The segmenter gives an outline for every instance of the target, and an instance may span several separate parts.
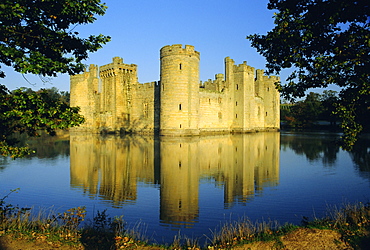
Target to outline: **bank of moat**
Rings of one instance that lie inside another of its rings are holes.
[[[173,135],[195,135],[211,133],[240,133],[244,132],[278,130],[280,125],[279,94],[274,85],[280,78],[276,76],[265,76],[263,70],[253,68],[245,63],[237,65],[229,57],[225,57],[225,74],[216,74],[215,79],[201,82],[199,78],[199,69],[200,53],[194,50],[194,46],[175,45],[165,46],[160,50],[160,81],[141,84],[137,80],[137,65],[123,63],[123,59],[115,56],[112,63],[102,66],[90,65],[89,70],[81,74],[72,76],[70,88],[71,100],[71,106],[79,106],[86,122],[73,130],[97,133],[104,131],[109,132],[127,132],[148,134]]]

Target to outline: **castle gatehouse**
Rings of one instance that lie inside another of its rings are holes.
[[[245,63],[237,65],[229,57],[225,57],[225,74],[216,74],[215,79],[201,82],[199,78],[199,68],[200,54],[191,45],[177,45],[165,46],[160,50],[160,81],[141,84],[137,80],[137,65],[123,63],[123,59],[119,57],[114,57],[112,63],[103,66],[91,65],[88,70],[81,74],[71,76],[70,81],[71,106],[80,106],[80,112],[85,118],[85,124],[71,129],[77,131],[86,131],[94,133],[104,132],[173,135],[196,135],[214,133],[240,133],[258,131],[278,131],[280,126],[280,99],[274,83],[280,80],[278,76],[265,76],[263,70],[253,68]]]

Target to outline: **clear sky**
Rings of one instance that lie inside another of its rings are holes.
[[[234,60],[237,65],[247,61],[248,65],[260,69],[265,69],[265,59],[252,48],[246,36],[253,33],[265,34],[273,28],[273,12],[267,9],[268,0],[189,0],[185,1],[171,0],[134,0],[130,1],[122,0],[105,0],[108,10],[104,16],[99,16],[95,23],[76,27],[74,31],[78,31],[82,37],[86,37],[90,34],[102,34],[111,36],[112,40],[97,52],[90,54],[90,58],[83,63],[90,64],[104,65],[111,62],[113,57],[118,56],[123,58],[125,63],[138,65],[138,74],[139,82],[142,83],[159,80],[159,51],[164,45],[181,44],[193,45],[200,54],[200,80],[214,79],[215,74],[224,72],[224,58],[228,56]],[[10,90],[19,87],[30,87],[35,89],[56,87],[61,90],[69,90],[69,75],[61,75],[45,83],[38,76],[25,75],[29,82],[25,80],[21,74],[13,72],[11,68],[4,68],[8,77],[0,79],[0,83],[6,85]]]

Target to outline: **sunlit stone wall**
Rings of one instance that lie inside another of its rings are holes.
[[[101,124],[97,121],[98,117],[96,113],[100,110],[100,99],[99,88],[98,67],[95,65],[90,65],[89,70],[82,74],[71,76],[70,81],[70,106],[80,106],[80,113],[85,117],[85,122],[79,127],[74,129],[89,131],[92,132],[97,132],[97,127]]]
[[[80,106],[82,115],[86,117],[86,123],[79,127],[71,130],[81,131],[83,130],[95,132],[124,132],[144,134],[158,133],[162,135],[194,135],[212,133],[227,133],[276,130],[280,128],[279,94],[273,83],[280,81],[278,77],[264,75],[263,70],[256,70],[245,62],[238,65],[229,57],[225,57],[225,74],[217,73],[214,79],[201,83],[199,79],[199,69],[200,53],[194,50],[194,46],[178,44],[164,47],[160,50],[160,81],[140,84],[137,79],[137,66],[133,64],[124,64],[122,58],[114,57],[112,63],[99,67],[92,65],[89,70],[79,75],[71,76],[71,106]]]
[[[164,46],[160,52],[161,67],[160,78],[161,85],[160,100],[160,133],[164,135],[169,134],[199,134],[199,128],[198,123],[199,117],[198,113],[199,107],[199,64],[200,56],[199,52],[195,51],[193,46],[187,45],[183,49],[182,45]]]

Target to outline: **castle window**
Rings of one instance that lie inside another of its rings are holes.
[[[148,105],[149,104],[145,103],[144,104],[143,110],[144,118],[148,118],[148,112],[149,114],[148,109]]]
[[[238,90],[238,84],[236,84],[236,90]]]
[[[235,118],[237,118],[237,114],[236,113]]]
[[[180,103],[179,106],[179,110],[182,110],[182,107]]]
[[[180,169],[182,164],[180,160],[178,165]]]
[[[267,117],[267,113],[266,111],[266,115]]]
[[[182,127],[180,123],[179,127],[181,128]]]
[[[269,91],[269,87],[267,87],[267,91]]]
[[[236,101],[236,105],[237,107],[237,103]]]
[[[209,104],[211,104],[211,100],[209,98]]]
[[[180,62],[179,67],[180,71],[182,68],[182,64]]]

